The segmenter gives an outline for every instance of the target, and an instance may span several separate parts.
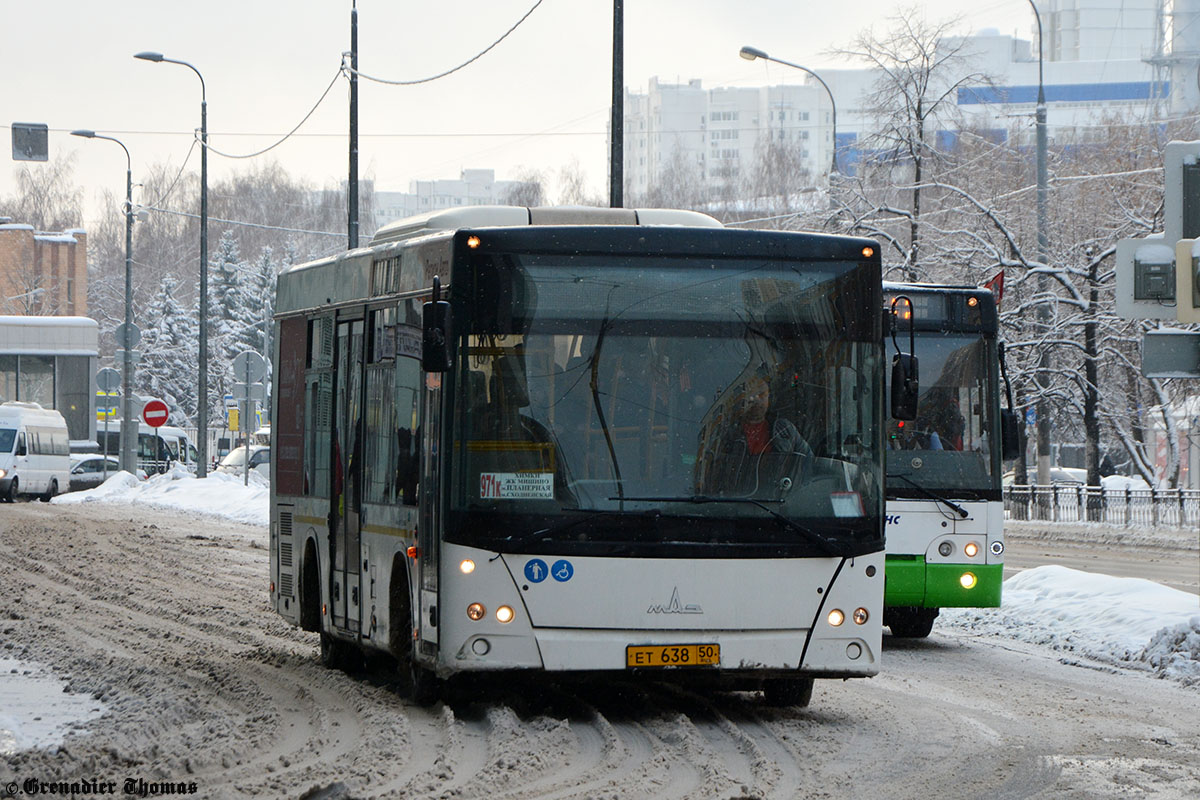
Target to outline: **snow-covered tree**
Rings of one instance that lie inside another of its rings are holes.
[[[198,345],[196,318],[185,310],[178,300],[178,282],[169,274],[164,277],[158,292],[142,313],[143,331],[141,346],[143,357],[137,369],[138,392],[163,399],[170,409],[169,425],[188,426],[193,425],[197,409]]]

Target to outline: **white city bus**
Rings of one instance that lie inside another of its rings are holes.
[[[904,315],[896,334],[906,340],[910,322],[917,352],[921,357],[921,388],[914,420],[889,420],[887,460],[887,549],[884,623],[895,637],[927,637],[942,607],[996,607],[1000,605],[1004,546],[1001,462],[1017,456],[1017,426],[1011,407],[1001,410],[1002,351],[996,305],[992,292],[986,288],[884,283],[884,293],[887,303],[901,295],[911,300],[911,307],[898,304]]]
[[[527,670],[566,675],[627,674],[735,689],[761,689],[772,703],[807,704],[815,678],[869,677],[879,670],[883,584],[883,375],[880,258],[869,239],[732,229],[693,211],[477,207],[403,220],[381,229],[371,246],[288,269],[279,279],[276,313],[270,540],[270,603],[289,622],[320,634],[322,660],[332,667],[366,650],[395,655],[413,698],[432,701],[441,680],[461,673]],[[746,423],[747,450],[732,452],[748,397],[770,391],[769,428]]]
[[[60,491],[65,491],[69,486],[70,475],[69,448],[69,435],[66,423],[60,412],[44,408],[37,403],[11,401],[0,404],[0,498],[11,504],[19,494],[36,495],[47,501]]]

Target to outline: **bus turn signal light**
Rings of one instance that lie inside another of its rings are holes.
[[[844,614],[840,609],[835,609],[830,611],[827,618],[829,624],[834,627],[840,626],[844,621]]]
[[[418,558],[419,552],[418,548],[414,545],[407,548],[406,553],[409,558],[415,560]]]
[[[855,624],[862,625],[866,623],[869,618],[869,612],[864,608],[860,607],[855,610],[853,614],[853,620]]]
[[[471,603],[467,609],[467,616],[472,620],[477,621],[483,618],[486,612],[485,607],[479,603]]]
[[[502,605],[496,609],[496,619],[501,623],[510,623],[514,617],[514,612],[511,607]]]
[[[968,542],[964,547],[964,552],[967,557],[975,557],[979,550],[978,546],[975,542]]]
[[[469,574],[473,572],[475,568],[475,564],[473,560],[469,559],[464,559],[460,564],[460,571],[464,574]]]

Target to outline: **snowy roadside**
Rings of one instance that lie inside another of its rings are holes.
[[[1001,607],[997,609],[943,609],[938,625],[972,634],[1022,641],[1118,667],[1149,671],[1160,677],[1200,688],[1200,597],[1144,579],[1116,577],[1049,565],[1026,570],[1004,581]]]
[[[56,504],[102,503],[149,506],[210,515],[233,521],[266,527],[269,523],[269,482],[259,474],[251,471],[248,486],[243,485],[243,476],[211,471],[203,480],[179,465],[166,472],[141,482],[127,472],[117,472],[97,488],[57,496],[51,501]]]

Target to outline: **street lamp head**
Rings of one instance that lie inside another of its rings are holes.
[[[759,58],[767,59],[768,55],[763,51],[753,47],[745,46],[741,48],[739,53],[740,57],[749,61],[753,61]]]
[[[95,138],[96,134],[94,130],[87,130],[82,129],[78,130],[71,131],[71,135],[76,136],[87,138]]]
[[[164,58],[163,54],[156,52],[148,51],[145,51],[134,54],[134,58],[155,62],[161,62]]]

